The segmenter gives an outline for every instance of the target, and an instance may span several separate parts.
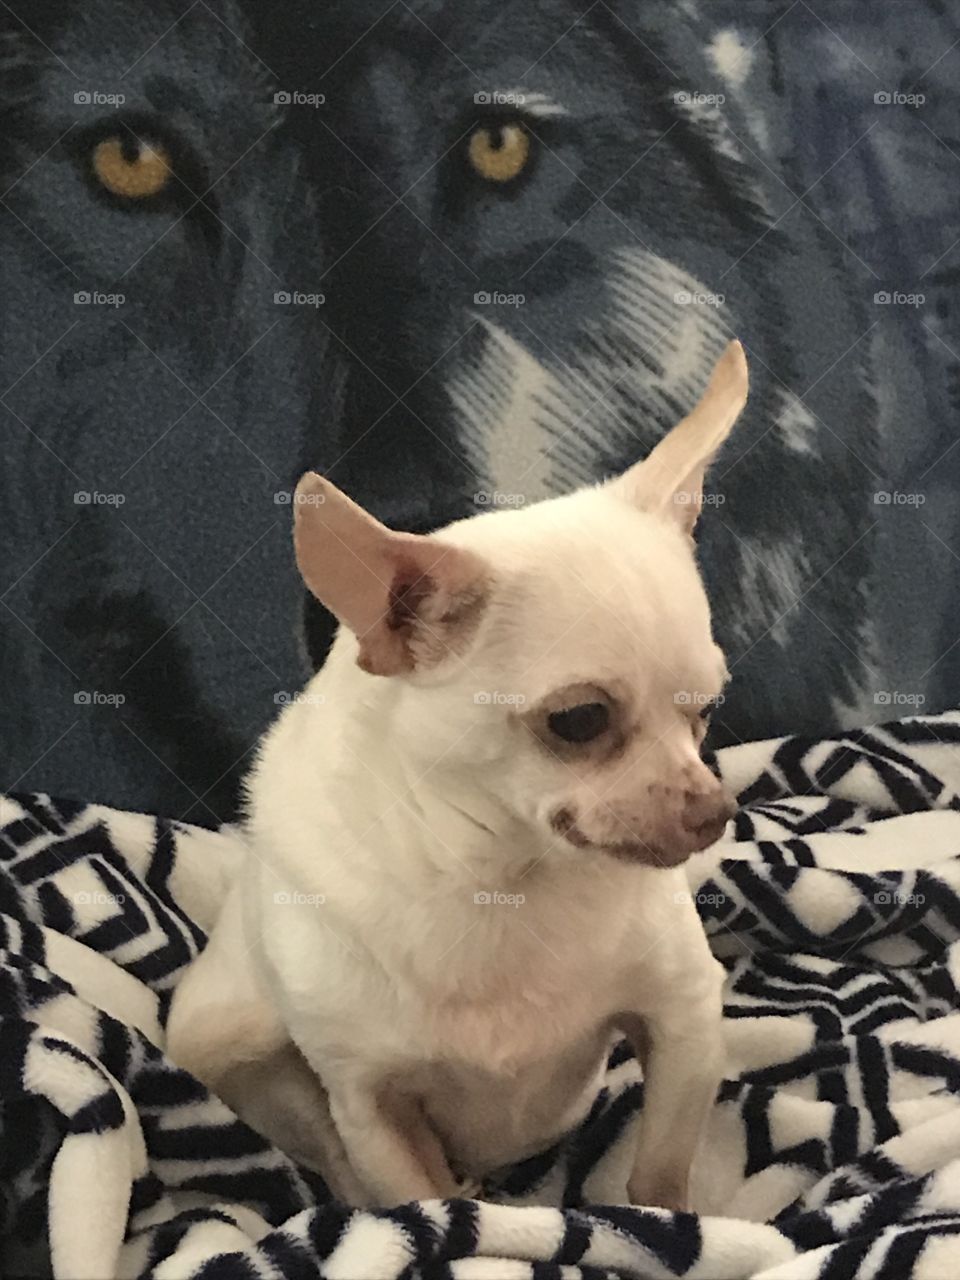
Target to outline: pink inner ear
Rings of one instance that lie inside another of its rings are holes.
[[[436,583],[406,551],[394,563],[385,567],[391,574],[389,586],[380,599],[380,610],[365,629],[356,631],[359,644],[358,665],[370,674],[389,676],[412,671],[416,664],[411,640],[420,620],[420,614],[437,588]]]
[[[405,558],[399,562],[393,576],[389,591],[386,624],[392,630],[398,630],[411,624],[416,618],[419,611],[427,599],[436,589],[436,584],[432,577],[418,565]]]
[[[360,644],[359,663],[364,669],[377,674],[397,674],[416,665],[411,640],[416,628],[420,661],[439,661],[447,645],[455,645],[458,626],[462,635],[481,601],[486,569],[484,562],[472,553],[429,537],[392,531],[371,516],[330,483],[314,473],[307,473],[298,484],[294,503],[296,556],[302,577],[313,595],[356,635]]]
[[[358,635],[362,635],[378,623],[387,612],[390,588],[395,574],[399,548],[404,536],[393,533],[334,486],[314,473],[308,473],[301,479],[294,496],[294,537],[297,563],[306,586],[340,621]]]

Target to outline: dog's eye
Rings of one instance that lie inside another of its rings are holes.
[[[610,716],[609,709],[604,703],[593,702],[578,705],[564,710],[551,713],[548,717],[548,724],[551,732],[564,741],[572,743],[583,743],[591,741],[605,732],[609,725]]]
[[[526,166],[530,155],[530,138],[526,130],[518,123],[487,124],[476,129],[470,136],[468,147],[469,162],[476,173],[486,180],[497,183],[506,183],[519,176]]]
[[[101,141],[94,147],[91,157],[92,170],[100,184],[113,195],[132,200],[149,198],[157,195],[164,190],[172,176],[170,157],[165,147],[158,142],[142,140],[131,135],[127,137],[112,136]]]
[[[699,718],[703,721],[709,720],[710,716],[714,709],[714,703],[708,701],[699,711]]]

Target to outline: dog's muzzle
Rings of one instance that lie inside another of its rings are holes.
[[[685,792],[683,806],[670,821],[650,825],[648,831],[634,831],[631,823],[617,822],[617,831],[595,835],[587,832],[575,812],[567,806],[556,810],[550,820],[551,828],[574,848],[601,852],[623,861],[631,861],[654,867],[670,868],[679,865],[693,854],[704,850],[721,838],[728,822],[735,814],[737,808],[720,787],[708,793]]]

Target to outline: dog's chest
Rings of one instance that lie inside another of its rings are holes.
[[[570,945],[565,955],[552,954],[532,938],[533,945],[511,949],[504,944],[500,954],[476,955],[474,973],[448,985],[437,1000],[418,991],[410,995],[418,1007],[416,1015],[432,1057],[476,1066],[509,1077],[535,1068],[540,1061],[553,1059],[564,1048],[594,1034],[598,1026],[608,1020],[616,1002],[617,974],[609,971],[604,975],[592,957]]]
[[[409,1032],[414,1027],[420,1052],[431,1061],[457,1064],[506,1079],[528,1073],[584,1041],[593,1042],[623,1005],[630,979],[629,922],[622,917],[604,919],[601,905],[586,903],[583,917],[562,900],[552,902],[545,891],[530,890],[520,905],[479,904],[465,920],[453,922],[448,930],[425,931],[426,943],[397,982],[393,995],[400,1024]]]
[[[396,894],[381,892],[337,916],[285,906],[281,928],[263,930],[262,939],[283,996],[287,1023],[303,1052],[323,1079],[364,1077],[419,1100],[457,1166],[477,1172],[493,1170],[544,1149],[583,1120],[599,1088],[616,1015],[643,1002],[648,986],[656,987],[658,946],[645,955],[642,941],[662,933],[651,918],[653,887],[613,869],[601,878],[586,874],[574,882],[524,884],[525,897],[487,894],[482,901],[472,885],[446,899],[407,891],[400,912]],[[342,897],[330,894],[326,905],[337,908]],[[645,956],[638,974],[637,952]]]
[[[596,1093],[612,1031],[601,994],[592,983],[557,986],[536,980],[536,974],[518,974],[512,983],[474,997],[453,997],[434,1008],[422,1010],[423,1059],[403,1070],[407,1087],[420,1096],[451,1157],[474,1171],[490,1170],[543,1149],[582,1120]]]
[[[290,1025],[298,1042],[323,1077],[334,1063],[352,1063],[365,1074],[420,1100],[455,1163],[477,1173],[492,1170],[544,1149],[582,1121],[597,1092],[611,1035],[612,1014],[625,1004],[622,977],[608,931],[596,931],[604,945],[589,946],[590,933],[571,924],[552,934],[531,916],[530,933],[510,907],[502,929],[484,920],[444,956],[448,941],[435,936],[415,951],[416,969],[396,951],[385,951],[377,965],[352,963],[359,949],[340,957],[344,967],[335,966],[329,931],[315,932],[309,944],[290,928],[267,935],[275,958],[283,951],[284,990],[293,1014]]]
[[[446,1064],[452,1068],[507,1080],[537,1071],[541,1063],[551,1064],[572,1046],[595,1041],[625,1000],[623,976],[611,958],[591,955],[588,947],[569,939],[563,952],[549,951],[531,934],[524,933],[521,945],[511,947],[509,937],[486,940],[473,935],[461,944],[463,953],[435,959],[419,954],[413,971],[397,955],[382,957],[380,966],[345,966],[334,990],[329,984],[334,976],[328,967],[322,981],[301,951],[296,989],[303,1016],[312,1022],[321,1010],[327,1041],[348,1056],[393,1066],[405,1063]],[[512,932],[523,928],[511,920]],[[315,949],[312,959],[324,963]]]

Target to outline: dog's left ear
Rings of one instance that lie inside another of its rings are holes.
[[[436,537],[391,531],[322,476],[309,471],[301,478],[294,496],[294,539],[297,564],[309,591],[355,634],[359,644],[358,666],[374,675],[398,675],[437,666],[448,654],[464,652],[488,597],[489,571],[481,556]]]
[[[745,354],[740,343],[734,339],[727,347],[714,368],[705,393],[694,409],[655,446],[648,457],[608,483],[609,490],[645,511],[656,513],[677,524],[688,534],[692,533],[701,509],[705,470],[728,435],[746,403],[748,391],[748,374]]]

